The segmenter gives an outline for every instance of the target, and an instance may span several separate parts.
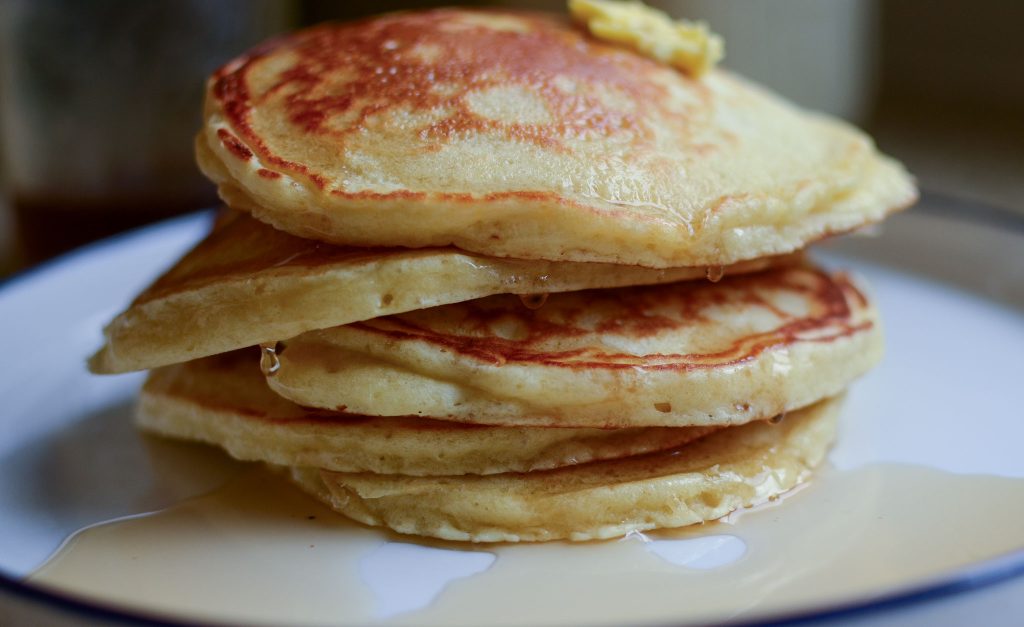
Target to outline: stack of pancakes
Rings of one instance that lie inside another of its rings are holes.
[[[876,311],[852,279],[817,268],[799,252],[811,241],[871,224],[915,199],[914,185],[899,165],[878,153],[868,138],[840,122],[807,113],[718,69],[699,78],[592,37],[561,18],[534,14],[438,10],[321,26],[269,42],[226,64],[210,80],[196,157],[227,203],[210,234],[106,327],[106,344],[89,362],[95,373],[153,369],[142,393],[138,423],[151,432],[217,444],[238,458],[283,466],[301,487],[352,519],[410,534],[469,541],[584,540],[699,522],[771,498],[803,481],[823,458],[836,430],[837,396],[880,358],[882,343]]]

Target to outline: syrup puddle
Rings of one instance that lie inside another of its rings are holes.
[[[643,535],[646,549],[669,563],[685,567],[704,570],[722,567],[739,559],[746,551],[746,545],[741,538],[730,535],[712,535],[678,540],[652,540]]]
[[[632,534],[618,541],[476,546],[437,542],[421,543],[347,522],[293,488],[284,478],[256,467],[217,490],[157,513],[91,526],[76,534],[28,581],[86,597],[189,619],[252,623],[321,624],[392,622],[404,624],[472,624],[701,622],[760,617],[859,601],[923,583],[980,561],[1024,547],[1024,480],[980,475],[956,475],[914,465],[876,464],[849,471],[824,469],[812,483],[777,502],[733,514],[720,522],[677,530]]]
[[[493,553],[473,550],[452,550],[402,542],[388,542],[361,558],[358,567],[360,577],[371,589],[375,599],[374,614],[375,618],[385,618],[427,607],[451,581],[480,573],[488,569],[497,558]]]

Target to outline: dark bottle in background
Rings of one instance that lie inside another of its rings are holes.
[[[21,263],[33,263],[91,240],[149,222],[217,203],[213,186],[200,175],[193,161],[193,137],[199,128],[204,80],[220,64],[268,36],[294,27],[298,12],[293,2],[273,0],[148,0],[144,2],[129,0],[5,0],[0,3],[0,166],[12,215]]]

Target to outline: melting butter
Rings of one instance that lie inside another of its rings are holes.
[[[644,55],[699,77],[712,69],[724,56],[724,45],[721,37],[711,32],[705,23],[682,20],[673,21],[669,15],[637,1],[603,0],[569,0],[568,6],[572,16],[584,24],[595,37],[631,48]]]
[[[518,623],[611,624],[678,621],[715,622],[735,617],[749,619],[855,602],[949,574],[959,568],[1024,547],[1024,479],[976,475],[958,475],[916,466],[881,464],[846,472],[825,468],[813,481],[775,503],[735,513],[720,522],[675,530],[632,535],[619,541],[475,546],[437,542],[422,543],[349,523],[303,495],[275,474],[258,468],[243,474],[218,491],[154,514],[90,527],[73,536],[55,556],[29,578],[32,583],[115,604],[171,614],[179,618],[251,623],[360,624],[369,621],[465,625]]]

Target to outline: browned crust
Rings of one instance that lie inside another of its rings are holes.
[[[664,86],[639,78],[664,68],[651,60],[599,42],[579,28],[566,28],[566,22],[553,16],[505,11],[470,12],[442,9],[380,17],[358,22],[323,25],[270,41],[220,68],[211,79],[210,94],[234,130],[265,164],[301,177],[333,195],[350,200],[439,200],[452,203],[478,201],[480,197],[462,193],[396,191],[384,193],[331,188],[328,180],[305,165],[277,155],[253,127],[251,114],[266,98],[286,91],[284,114],[297,131],[310,135],[329,135],[341,148],[348,136],[365,128],[370,118],[392,108],[451,111],[447,116],[418,130],[420,137],[435,140],[437,147],[469,131],[500,131],[511,141],[530,142],[558,151],[567,138],[629,132],[644,141],[649,133],[632,113],[610,109],[592,95],[566,92],[556,86],[555,76],[568,74],[582,81],[607,84],[650,108],[666,101]],[[470,85],[475,89],[522,84],[543,98],[553,120],[547,123],[501,122],[475,115],[464,98],[464,90],[443,94],[432,88],[438,84]],[[298,58],[265,93],[256,95],[250,89],[250,74],[265,58],[286,52]],[[590,208],[553,192],[524,190],[485,195],[486,201],[514,200],[555,203]],[[527,29],[505,31],[456,19],[469,13],[516,17]],[[238,149],[235,136],[217,133],[230,152],[246,162],[251,156]],[[346,72],[344,92],[326,89],[339,67]],[[330,128],[326,121],[338,113],[355,117],[344,129]],[[435,58],[426,60],[411,52],[420,46],[435,49]],[[685,135],[688,116],[676,111],[672,117]],[[708,97],[706,87],[694,80],[694,91],[700,100]],[[446,31],[458,22],[458,33]]]
[[[536,312],[524,309],[516,314],[530,332],[527,340],[506,340],[494,337],[442,335],[418,325],[401,315],[354,323],[351,327],[395,341],[422,341],[487,364],[531,364],[582,370],[597,369],[696,370],[728,367],[752,360],[768,350],[798,343],[828,343],[870,331],[874,325],[873,321],[859,319],[858,313],[868,306],[868,301],[845,274],[838,273],[832,276],[821,270],[802,268],[800,274],[811,279],[810,287],[793,280],[792,270],[773,271],[727,279],[718,285],[696,282],[673,284],[671,296],[683,319],[700,319],[702,309],[715,302],[740,303],[734,290],[726,297],[720,286],[727,285],[740,291],[741,301],[752,306],[766,307],[785,322],[773,330],[735,339],[727,348],[711,353],[663,354],[638,356],[600,352],[593,349],[579,349],[555,352],[539,350],[536,346],[555,337],[578,335],[590,332],[572,324],[574,315],[568,314],[565,324],[552,324],[543,320]],[[645,296],[668,293],[664,285],[616,289],[616,297],[622,304],[623,314],[595,329],[599,332],[622,331],[633,337],[644,337],[680,325],[679,319],[645,315],[640,304]],[[782,288],[800,292],[815,305],[809,316],[796,317],[774,307],[756,292],[766,288]],[[471,312],[463,323],[484,327],[492,314],[472,302],[460,304]],[[495,314],[508,315],[508,309],[499,309]]]

